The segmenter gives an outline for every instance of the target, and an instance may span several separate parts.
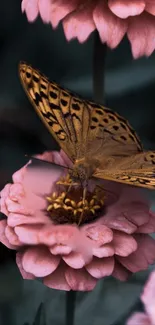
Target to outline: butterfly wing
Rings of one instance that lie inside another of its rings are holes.
[[[105,159],[103,166],[103,161],[101,162],[100,167],[96,169],[95,173],[93,176],[98,178],[110,180],[136,186],[152,189],[155,189],[155,151],[150,151],[146,152],[138,153],[129,157],[119,158],[121,157],[112,157]],[[105,162],[107,163],[106,168],[105,167]]]
[[[78,156],[80,151],[82,152],[82,148],[80,149],[81,142],[85,148],[84,143],[86,140],[85,136],[88,131],[90,121],[89,120],[90,116],[89,115],[88,109],[85,109],[85,103],[81,99],[77,97],[72,95],[72,93],[60,87],[55,83],[50,83],[47,78],[38,71],[34,69],[30,66],[25,63],[20,63],[19,68],[19,73],[22,84],[27,94],[37,113],[47,128],[70,159],[74,162]]]
[[[141,144],[136,134],[127,121],[111,110],[104,107],[88,101],[85,101],[74,95],[70,92],[62,88],[55,83],[49,82],[47,78],[41,74],[41,73],[25,63],[20,63],[19,68],[19,75],[24,88],[36,111],[50,132],[64,151],[73,162],[77,159],[88,156],[90,157],[94,156],[101,160],[103,155],[108,156],[112,154],[127,155],[142,150]]]
[[[143,151],[142,145],[135,131],[130,125],[127,120],[122,117],[118,114],[114,112],[110,109],[97,104],[90,102],[86,102],[90,110],[90,123],[87,146],[87,152],[91,157],[94,153],[96,158],[102,161],[105,156],[111,156],[113,155],[122,157],[123,156],[129,156],[132,154]]]

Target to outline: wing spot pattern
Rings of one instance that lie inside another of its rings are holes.
[[[72,109],[78,111],[80,111],[81,108],[79,107],[81,106],[76,103],[73,103],[72,105]]]
[[[49,94],[52,100],[53,99],[57,99],[58,98],[57,93],[54,92],[50,90]]]

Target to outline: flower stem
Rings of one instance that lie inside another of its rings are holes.
[[[103,44],[100,39],[99,34],[97,30],[95,30],[94,35],[94,43],[93,62],[93,98],[96,102],[105,104],[104,81],[105,63],[107,48],[106,44]]]
[[[67,291],[66,294],[66,318],[65,325],[74,325],[75,312],[76,298],[76,291]]]

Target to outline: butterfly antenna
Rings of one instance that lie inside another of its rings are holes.
[[[72,168],[69,168],[71,167],[61,165],[54,162],[50,162],[46,160],[40,159],[30,155],[26,154],[25,153],[25,157],[27,157],[27,158],[42,162],[52,165],[53,165],[63,168],[70,170],[72,170]]]

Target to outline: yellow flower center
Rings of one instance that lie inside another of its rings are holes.
[[[87,191],[86,198],[87,199],[83,200],[83,188],[81,187],[76,188],[75,186],[71,187],[70,186],[71,183],[67,175],[67,177],[56,183],[62,187],[64,185],[69,187],[68,190],[63,191],[59,189],[59,191],[53,193],[47,197],[48,205],[47,210],[50,216],[55,223],[62,224],[68,223],[70,224],[75,223],[79,225],[96,219],[103,210],[104,202],[105,197],[103,189],[99,188],[96,186],[93,192]]]

